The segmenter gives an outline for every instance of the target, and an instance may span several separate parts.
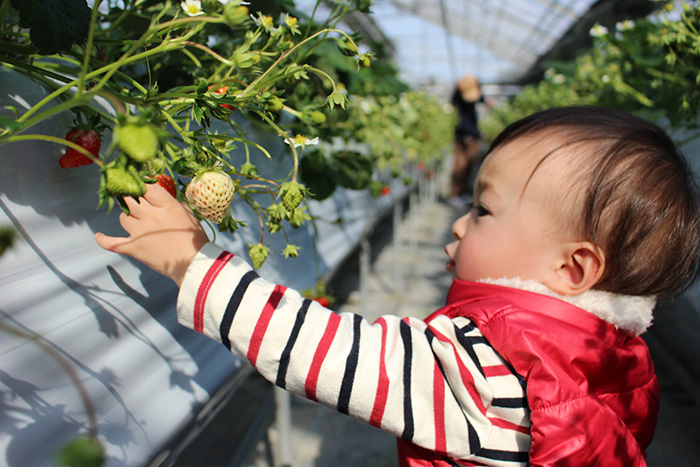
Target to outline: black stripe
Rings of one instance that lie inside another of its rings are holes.
[[[473,331],[475,328],[476,330],[476,326],[474,322],[470,321],[469,323],[461,328],[459,329],[465,334],[466,334]]]
[[[346,361],[345,370],[342,382],[337,406],[337,410],[342,413],[348,414],[349,410],[349,404],[358,362],[362,317],[356,314],[353,318],[353,342],[352,347]]]
[[[516,372],[513,366],[498,353],[491,345],[485,337],[481,336],[463,336],[470,341],[470,347],[472,347],[476,344],[483,344],[487,345],[499,356],[502,361],[503,365],[507,367],[510,372],[517,377],[521,386],[525,389],[526,385],[525,379]],[[473,329],[466,325],[463,329],[471,328],[469,329],[470,331]],[[461,342],[460,336],[458,334],[458,338]]]
[[[477,456],[496,460],[512,462],[529,462],[529,452],[511,451],[506,451],[490,449],[483,449],[476,453]]]
[[[403,388],[404,386],[404,429],[401,437],[405,440],[412,441],[415,432],[414,419],[412,411],[411,388],[412,347],[411,327],[405,322],[401,320],[400,327],[400,334],[404,349]]]
[[[444,380],[447,381],[447,378],[441,362],[435,353],[435,349],[432,349],[432,344],[434,340],[436,340],[435,334],[429,329],[426,329],[425,334],[428,339],[428,341],[431,346],[431,350],[434,356],[434,359],[438,366],[438,368]],[[439,343],[443,343],[442,342],[438,340]]]
[[[472,346],[476,343],[481,343],[481,339],[472,337],[465,336],[464,333],[460,332],[460,328],[456,328],[455,333],[458,341],[469,356],[472,361],[475,365],[482,376],[485,377],[485,374],[482,367],[481,363],[478,358]]]
[[[431,328],[426,328],[425,333],[426,336],[428,340],[428,342],[432,347],[432,343],[435,338],[435,337],[434,333],[429,329]]]
[[[229,334],[233,319],[247,289],[251,282],[259,277],[255,271],[251,270],[244,275],[236,287],[228,303],[220,324],[220,334],[221,342],[231,351],[231,346],[229,338]]]
[[[514,398],[494,398],[491,403],[492,406],[507,408],[527,408],[527,399],[524,397],[516,397]]]
[[[312,301],[309,299],[304,299],[301,307],[297,313],[297,317],[289,338],[283,351],[280,357],[279,367],[276,381],[276,385],[282,388],[286,388],[286,376],[289,364],[290,355],[301,329],[309,306]]]
[[[442,460],[447,463],[451,466],[456,467],[461,467],[461,465],[454,461],[444,456]]]
[[[489,342],[482,336],[464,336],[471,341],[471,345],[473,346],[479,344],[484,344],[490,346],[491,346]]]
[[[466,421],[468,429],[468,436],[470,451],[473,454],[481,449],[481,445],[480,440],[477,433],[473,426],[468,417],[464,416]]]

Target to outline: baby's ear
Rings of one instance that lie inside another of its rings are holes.
[[[577,295],[590,289],[599,281],[603,274],[605,267],[605,260],[603,252],[590,242],[570,242],[563,246],[562,255],[549,284],[545,284],[552,290],[558,293],[566,295]]]

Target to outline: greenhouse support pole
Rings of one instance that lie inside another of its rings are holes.
[[[427,178],[422,174],[419,179],[419,192],[420,200],[421,212],[423,212],[426,206],[428,199]]]
[[[365,235],[361,241],[360,262],[360,314],[366,317],[369,307],[369,286],[370,264],[371,247],[368,239],[368,235]]]
[[[279,387],[275,386],[276,418],[276,424],[278,435],[278,440],[277,453],[279,457],[279,461],[278,465],[282,467],[291,467],[293,464],[293,456],[291,444],[291,398],[289,392]]]
[[[402,270],[401,266],[402,258],[402,202],[396,202],[393,207],[393,223],[392,227],[393,231],[393,278],[394,290],[398,291],[402,290]]]
[[[411,252],[414,252],[417,246],[417,238],[416,233],[420,218],[419,212],[420,208],[419,203],[419,197],[417,192],[413,191],[410,196],[409,201],[409,217],[410,222],[409,227],[409,248]]]

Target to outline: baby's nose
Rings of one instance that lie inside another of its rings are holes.
[[[466,230],[467,226],[468,214],[466,214],[459,218],[453,223],[452,228],[452,233],[456,240],[460,240],[464,234]]]

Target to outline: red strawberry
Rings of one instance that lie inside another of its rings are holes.
[[[101,139],[99,134],[94,130],[86,130],[82,128],[73,128],[67,132],[65,139],[80,146],[92,154],[93,156],[98,157],[101,144]],[[74,168],[91,164],[94,162],[91,158],[68,146],[65,153],[59,160],[60,167],[65,168]]]
[[[326,297],[321,296],[313,299],[320,304],[322,306],[327,308],[330,306],[330,302],[328,298]]]
[[[227,93],[228,87],[224,86],[219,88],[214,91],[217,94],[225,95]],[[233,106],[229,104],[223,103],[218,105],[231,111],[233,111]]]
[[[156,183],[167,190],[174,198],[177,198],[177,193],[176,186],[174,180],[170,176],[163,174],[157,174],[152,178],[156,179]]]
[[[386,185],[381,188],[381,195],[384,196],[388,196],[391,192],[391,187],[387,185]]]

